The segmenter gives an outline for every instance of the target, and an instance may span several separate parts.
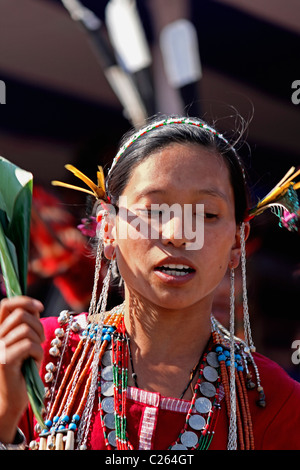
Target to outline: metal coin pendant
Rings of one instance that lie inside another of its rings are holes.
[[[204,397],[201,397],[197,399],[196,398],[195,405],[196,410],[200,413],[207,413],[211,410],[212,404],[210,400],[208,398]]]
[[[110,350],[107,351],[103,354],[102,361],[103,366],[108,366],[112,365],[112,355]]]
[[[206,397],[214,397],[216,393],[216,389],[214,385],[212,383],[208,382],[202,382],[200,385],[200,390],[203,396],[204,395]]]
[[[104,380],[108,381],[112,381],[113,379],[113,366],[111,365],[103,368],[101,372],[101,376]]]
[[[114,413],[109,413],[104,416],[104,422],[105,426],[109,429],[115,429],[115,418]]]
[[[116,433],[114,430],[112,431],[108,434],[108,441],[110,445],[116,447],[117,443],[116,445]]]
[[[198,440],[198,435],[191,431],[185,431],[181,436],[181,443],[185,446],[189,448],[193,447],[197,444]]]
[[[195,414],[189,418],[189,424],[192,429],[196,430],[200,430],[204,428],[206,424],[206,420],[201,415]]]
[[[218,357],[217,353],[213,351],[212,351],[207,354],[207,358],[206,359],[208,364],[211,366],[216,368],[219,367],[220,363],[219,365]]]
[[[101,382],[101,391],[102,395],[106,396],[106,397],[115,395],[114,394],[114,385],[112,381],[107,381],[109,382]]]
[[[172,450],[187,450],[189,449],[185,446],[179,443],[177,443],[173,445],[171,449]]]
[[[114,398],[110,396],[105,398],[102,401],[102,408],[105,413],[113,413],[114,411]]]
[[[203,374],[204,378],[210,382],[215,382],[218,378],[218,371],[214,368],[210,366],[206,366],[203,370]]]

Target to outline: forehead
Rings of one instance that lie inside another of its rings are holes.
[[[172,144],[164,148],[151,154],[134,168],[128,183],[124,191],[129,190],[137,194],[145,193],[148,191],[162,191],[173,190],[183,192],[190,192],[215,188],[231,197],[232,190],[228,168],[222,157],[215,151],[196,144]]]

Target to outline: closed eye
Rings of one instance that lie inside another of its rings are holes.
[[[138,212],[140,215],[149,218],[156,217],[160,217],[163,215],[163,211],[161,210],[147,209],[147,208],[145,209],[139,209]]]

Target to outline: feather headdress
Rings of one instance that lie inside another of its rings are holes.
[[[300,183],[295,181],[300,174],[300,169],[295,171],[295,167],[291,167],[290,169],[274,188],[261,200],[260,200],[256,206],[249,210],[245,221],[248,221],[264,212],[265,210],[270,209],[280,220],[279,225],[286,228],[291,231],[297,230],[297,223],[299,216],[299,201],[296,190],[300,189]]]
[[[105,181],[103,169],[101,166],[98,166],[97,177],[97,185],[89,178],[71,164],[66,164],[65,168],[73,173],[77,177],[83,181],[90,189],[90,190],[59,181],[52,181],[52,185],[59,186],[79,191],[84,192],[91,195],[100,200],[107,201],[108,199],[106,192],[105,185]]]
[[[300,169],[296,170],[293,166],[267,195],[252,208],[248,210],[248,214],[245,219],[246,222],[261,214],[269,208],[279,219],[279,225],[286,228],[290,231],[297,230],[297,223],[300,213],[300,208],[299,201],[296,190],[300,189],[300,182],[295,181],[300,174]],[[97,178],[97,185],[80,171],[71,164],[66,164],[65,168],[72,172],[75,176],[82,180],[90,189],[83,188],[59,181],[52,181],[52,185],[68,188],[87,193],[93,196],[97,199],[105,202],[109,202],[109,197],[106,192],[103,168],[98,165]]]

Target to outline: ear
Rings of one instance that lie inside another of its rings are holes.
[[[241,255],[241,230],[240,225],[237,225],[236,228],[235,242],[233,246],[231,251],[231,255],[229,265],[230,268],[237,268],[239,264]],[[245,238],[245,243],[248,238],[250,233],[250,226],[249,222],[245,222],[244,224],[245,228],[244,230]]]
[[[104,251],[104,255],[107,259],[111,260],[115,258],[115,247],[116,243],[115,236],[115,225],[113,219],[113,218],[108,215],[109,216],[105,218],[102,223],[104,224],[103,229],[103,239]]]

